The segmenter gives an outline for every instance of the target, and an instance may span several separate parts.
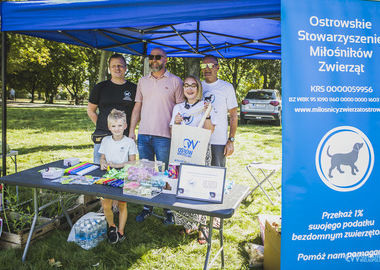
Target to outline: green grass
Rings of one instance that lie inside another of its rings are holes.
[[[0,250],[0,269],[51,269],[48,260],[53,258],[62,263],[64,269],[202,269],[206,252],[206,246],[199,245],[197,241],[197,234],[181,235],[179,226],[164,227],[160,219],[152,217],[142,224],[136,224],[135,219],[142,207],[138,205],[128,204],[128,218],[126,228],[127,239],[123,243],[112,246],[105,242],[93,249],[88,251],[82,249],[75,244],[66,242],[70,230],[56,230],[46,238],[36,241],[31,245],[25,263],[20,262],[23,250],[19,249]],[[83,161],[92,161],[92,144],[90,136],[94,128],[86,113],[86,108],[63,108],[59,107],[41,108],[13,108],[8,108],[8,143],[12,149],[19,151],[17,159],[18,171],[53,161],[70,157],[78,157]],[[260,161],[270,163],[281,163],[281,127],[266,125],[252,125],[239,126],[236,137],[235,152],[227,161],[227,178],[244,185],[254,186],[253,180],[246,169],[246,165],[253,161]],[[225,252],[225,269],[249,269],[248,257],[243,249],[246,242],[261,243],[260,232],[257,220],[257,214],[280,214],[280,204],[272,206],[262,192],[257,190],[245,200],[232,218],[225,220],[224,236]],[[275,185],[281,188],[281,173],[276,173],[274,179]],[[20,188],[25,197],[32,198],[30,189]],[[13,163],[8,159],[8,173],[14,173]],[[219,257],[212,269],[218,269],[220,265]],[[268,192],[274,198],[276,193],[268,188]],[[220,241],[216,241],[213,245],[215,251]]]

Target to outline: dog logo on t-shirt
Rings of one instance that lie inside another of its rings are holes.
[[[131,96],[131,92],[127,90],[125,91],[124,92],[124,96],[123,100],[132,101]]]
[[[204,96],[204,100],[205,102],[209,102],[213,103],[215,100],[215,95],[209,92],[205,92],[203,96]]]
[[[185,124],[188,125],[192,123],[194,119],[194,117],[190,115],[190,116],[183,115],[182,117]]]

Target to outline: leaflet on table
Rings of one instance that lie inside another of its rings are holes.
[[[177,197],[211,202],[218,203],[223,203],[223,196],[225,192],[225,179],[226,169],[221,167],[211,167],[198,165],[186,164],[181,164],[180,169],[178,186],[177,191]]]
[[[43,169],[38,172],[41,173],[42,177],[48,179],[55,179],[61,177],[64,173],[64,169],[55,167],[50,167]]]
[[[53,182],[57,182],[63,184],[75,184],[86,185],[90,185],[95,184],[93,183],[101,178],[99,177],[95,177],[88,175],[83,176],[79,175],[71,175],[67,176],[63,176],[57,179],[51,181]]]

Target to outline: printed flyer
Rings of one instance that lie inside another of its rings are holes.
[[[380,197],[378,193],[380,189],[380,170],[376,165],[379,146],[380,118],[380,2],[374,1],[346,0],[282,0],[282,78],[283,114],[283,179],[281,269],[309,269],[380,269]]]

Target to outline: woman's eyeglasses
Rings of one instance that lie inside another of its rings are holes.
[[[197,84],[193,84],[189,85],[190,84],[184,84],[183,87],[186,88],[196,89],[198,86]]]
[[[153,59],[157,60],[161,60],[161,58],[165,57],[161,55],[149,55],[149,60],[155,60]]]

